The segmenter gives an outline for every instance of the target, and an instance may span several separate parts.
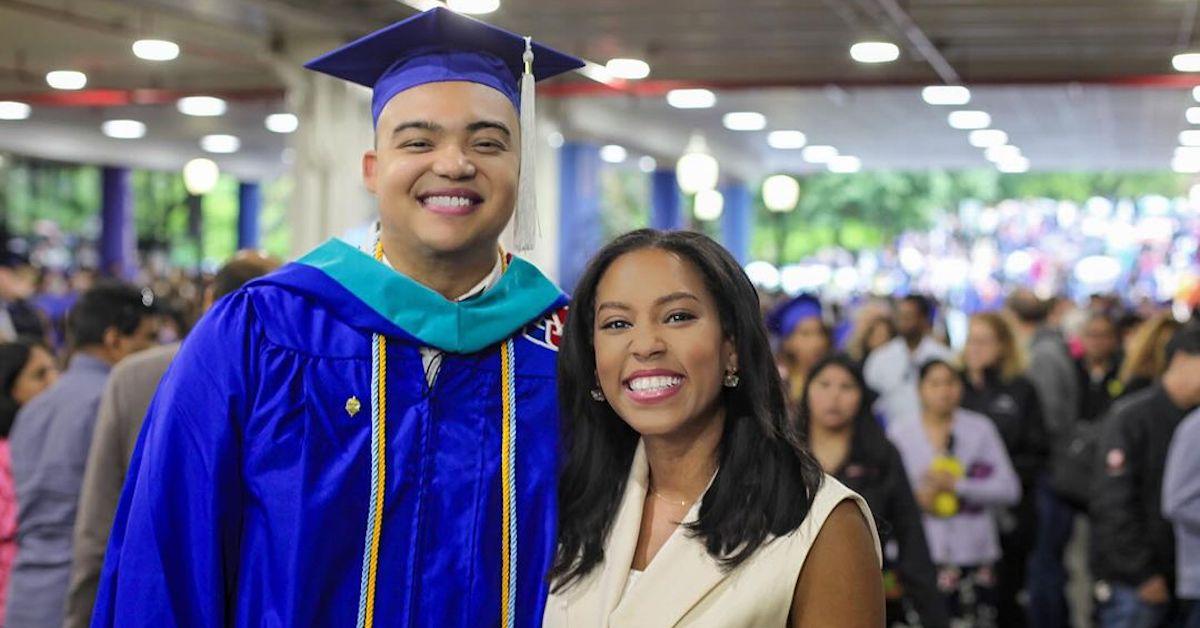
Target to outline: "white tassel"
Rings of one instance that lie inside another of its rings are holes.
[[[540,234],[536,197],[536,147],[535,80],[533,73],[533,54],[530,37],[526,37],[523,58],[524,70],[521,80],[520,112],[519,113],[521,152],[517,202],[515,211],[514,246],[519,252],[532,250]]]

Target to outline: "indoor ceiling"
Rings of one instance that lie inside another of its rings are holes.
[[[949,109],[922,102],[921,85],[962,82],[973,90],[970,108],[985,110],[1037,169],[1147,169],[1168,167],[1179,132],[1190,126],[1184,118],[1195,78],[1172,71],[1171,56],[1194,47],[1198,0],[654,0],[501,0],[500,10],[482,18],[601,64],[611,57],[637,57],[650,63],[650,77],[609,87],[576,74],[546,86],[566,137],[620,143],[664,160],[678,156],[692,131],[702,131],[728,171],[748,178],[776,170],[811,171],[799,152],[768,148],[765,133],[781,129],[803,130],[810,143],[827,144],[862,158],[863,168],[984,167],[983,152],[945,122]],[[215,132],[234,133],[244,140],[238,166],[264,172],[281,169],[286,137],[263,130],[262,116],[283,107],[283,87],[277,69],[408,15],[431,0],[0,0],[0,100],[21,99],[34,105],[34,116],[23,122],[0,122],[0,148],[63,159],[157,161],[143,156],[196,151],[199,134]],[[215,94],[230,100],[229,115],[201,121],[176,113],[173,103],[180,95]],[[664,92],[678,86],[709,86],[718,92],[715,108],[679,111],[665,104]],[[901,46],[898,61],[868,66],[849,59],[848,46],[860,40],[888,40]],[[129,51],[131,41],[144,37],[170,38],[183,48],[178,60],[162,63],[138,60]],[[141,146],[100,136],[100,120],[133,116],[148,124]],[[61,67],[86,71],[90,84],[79,93],[48,89],[44,73]],[[728,131],[720,122],[729,111],[758,111],[768,119],[763,131]]]

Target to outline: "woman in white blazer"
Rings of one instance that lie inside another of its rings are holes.
[[[774,365],[754,289],[733,257],[713,240],[696,233],[640,230],[618,238],[598,253],[578,283],[560,353],[559,382],[565,456],[559,491],[559,541],[544,618],[545,627],[666,627],[670,626],[878,628],[884,622],[879,545],[872,518],[864,500],[822,472],[789,423],[782,384]]]

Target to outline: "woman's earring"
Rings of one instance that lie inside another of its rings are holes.
[[[737,371],[727,371],[725,375],[723,383],[726,388],[737,388],[740,382],[740,378]]]
[[[606,399],[601,389],[597,387],[591,390],[590,393],[593,400],[597,402],[605,402]]]

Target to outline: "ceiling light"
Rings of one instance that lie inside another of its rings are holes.
[[[714,106],[716,101],[716,96],[712,91],[705,89],[677,89],[668,91],[666,99],[669,105],[675,108],[684,109],[699,109],[710,108]]]
[[[193,96],[181,98],[177,103],[177,109],[185,115],[205,117],[221,116],[226,112],[227,108],[226,102],[219,98],[207,96]]]
[[[1200,130],[1184,130],[1179,135],[1179,143],[1184,146],[1195,147],[1200,146]]]
[[[657,162],[652,156],[642,156],[638,161],[639,170],[645,173],[653,173],[657,168]]]
[[[101,126],[103,134],[109,137],[117,139],[138,139],[144,136],[146,132],[146,125],[140,121],[128,119],[116,119],[105,121]]]
[[[1182,53],[1174,56],[1172,60],[1172,64],[1175,70],[1182,72],[1200,72],[1200,53]]]
[[[733,112],[723,115],[723,124],[726,129],[737,131],[756,131],[764,129],[767,123],[765,116],[763,114],[755,112]]]
[[[793,149],[801,149],[807,142],[807,138],[803,132],[796,130],[780,130],[769,133],[767,139],[768,145],[776,149],[786,150]]]
[[[966,105],[970,100],[971,96],[969,90],[962,86],[937,85],[925,87],[922,91],[922,97],[925,102],[931,105]]]
[[[851,57],[856,61],[862,63],[881,63],[892,62],[899,58],[900,51],[896,45],[888,42],[870,41],[855,43],[850,49]]]
[[[550,147],[556,149],[561,148],[565,142],[564,136],[559,132],[555,131],[550,133],[547,138],[547,142]]]
[[[650,72],[650,67],[646,62],[639,59],[627,58],[615,58],[608,61],[605,67],[613,77],[621,79],[634,80],[646,78]]]
[[[858,157],[842,155],[832,159],[826,164],[829,171],[835,173],[855,173],[861,171],[861,161]]]
[[[627,157],[627,152],[625,148],[619,145],[610,144],[603,146],[600,150],[600,156],[603,161],[613,164],[618,164],[624,162]]]
[[[179,55],[180,49],[176,43],[167,40],[149,39],[144,39],[133,42],[132,46],[132,52],[140,59],[152,61],[168,61],[176,59]]]
[[[677,183],[683,192],[689,194],[695,194],[706,189],[714,189],[719,179],[719,165],[717,161],[709,152],[705,141],[702,135],[695,133],[690,139],[684,155],[677,161],[676,168]]]
[[[87,84],[87,78],[85,74],[77,71],[63,70],[49,72],[45,77],[48,85],[53,88],[63,90],[76,90],[81,89]]]
[[[1200,102],[1200,86],[1198,86],[1193,88],[1192,92],[1192,96],[1194,100]]]
[[[697,219],[703,221],[712,221],[720,218],[723,212],[723,205],[724,201],[723,196],[720,192],[714,189],[707,189],[697,193],[694,199],[694,214]]]
[[[265,121],[265,125],[268,130],[275,133],[285,134],[294,132],[298,127],[299,122],[298,117],[290,113],[276,113],[268,115]]]
[[[1200,124],[1200,107],[1191,107],[1186,110],[1186,119],[1188,123],[1193,124]]]
[[[447,0],[447,7],[455,12],[464,14],[479,15],[491,13],[495,11],[499,8],[500,4],[499,0]]]
[[[224,154],[237,152],[240,147],[240,141],[238,137],[232,135],[220,134],[204,136],[200,142],[201,148],[207,152]]]
[[[800,195],[800,186],[796,179],[788,175],[778,174],[769,177],[763,182],[762,193],[763,201],[768,210],[774,212],[785,212],[792,211],[798,203]]]
[[[31,114],[31,106],[26,103],[17,101],[0,101],[0,120],[23,120],[28,118]]]
[[[1030,163],[1028,159],[1024,157],[1017,157],[1019,158],[1002,161],[996,164],[998,171],[1005,173],[1023,173],[1028,171],[1030,167]]]
[[[993,162],[999,162],[1018,158],[1022,156],[1019,148],[1011,145],[997,145],[988,147],[985,151],[985,158]]]
[[[971,145],[980,148],[985,148],[1004,145],[1008,143],[1008,135],[1003,131],[995,129],[983,129],[970,132],[968,140]]]
[[[802,153],[802,157],[806,162],[820,164],[826,163],[830,160],[838,156],[839,152],[835,147],[827,145],[813,145],[804,147]]]
[[[991,125],[991,118],[989,114],[983,111],[973,110],[961,110],[951,112],[948,116],[948,123],[953,128],[963,130],[984,129]]]
[[[219,178],[219,169],[216,163],[209,159],[203,158],[197,158],[189,161],[183,168],[183,176],[186,190],[193,195],[199,195],[206,194],[214,188]]]

